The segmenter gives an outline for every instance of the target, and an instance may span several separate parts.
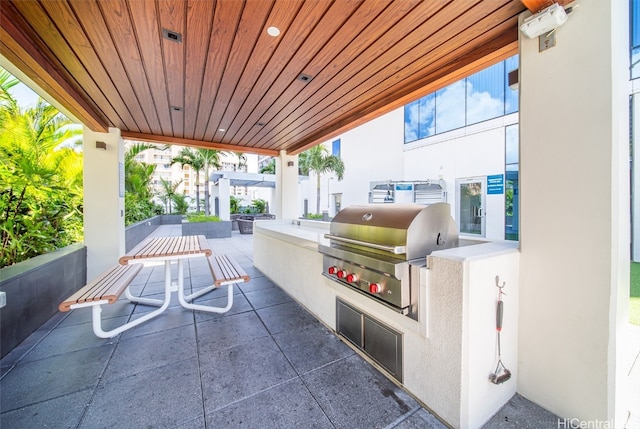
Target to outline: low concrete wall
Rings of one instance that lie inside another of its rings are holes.
[[[187,223],[189,222],[182,223],[182,235],[203,235],[207,238],[227,238],[232,236],[232,221],[221,221],[219,222],[203,222]]]
[[[86,284],[87,278],[86,256],[87,250],[83,244],[75,244],[59,250],[32,258],[12,266],[0,269],[0,291],[6,293],[7,305],[0,310],[0,353],[3,357],[58,312],[58,304]],[[161,224],[180,224],[183,217],[179,215],[164,215],[154,217],[127,227],[125,233],[126,252],[130,250],[155,230]]]
[[[0,310],[0,352],[2,358],[59,311],[58,305],[86,283],[86,260],[87,248],[82,244],[75,244],[53,252],[30,259],[12,266],[0,269],[0,290],[6,293],[7,305]]]
[[[160,224],[162,225],[177,224],[181,224],[184,217],[183,215],[160,215]]]
[[[161,221],[162,216],[155,216],[155,217],[133,224],[125,228],[125,251],[128,252],[155,230],[158,226],[162,224]]]

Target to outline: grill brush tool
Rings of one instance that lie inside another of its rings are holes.
[[[501,358],[501,347],[500,336],[502,328],[503,316],[503,306],[502,295],[506,295],[502,290],[506,283],[499,285],[499,276],[496,276],[496,285],[499,290],[496,313],[496,325],[498,349],[498,362],[494,372],[490,375],[489,380],[496,385],[504,383],[511,378],[511,372],[503,365]]]

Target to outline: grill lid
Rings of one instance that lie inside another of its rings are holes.
[[[446,203],[437,203],[429,206],[414,204],[378,204],[351,206],[343,209],[334,217],[330,225],[330,233],[326,237],[331,239],[332,244],[387,256],[391,255],[408,260],[422,258],[436,250],[457,246],[458,242],[458,235],[455,223],[450,214],[450,206]]]

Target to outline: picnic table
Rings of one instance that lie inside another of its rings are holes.
[[[202,235],[187,236],[156,237],[145,240],[129,252],[119,258],[119,265],[106,271],[58,306],[61,311],[85,307],[93,306],[93,328],[96,335],[102,338],[109,338],[160,315],[169,307],[173,292],[177,292],[180,305],[187,309],[216,313],[225,313],[233,306],[233,284],[249,281],[249,277],[239,264],[230,257],[223,254],[214,255],[206,238]],[[128,300],[135,303],[159,307],[152,311],[109,331],[102,330],[101,305],[115,303],[123,291]],[[143,265],[164,263],[164,297],[160,299],[133,295],[129,286]],[[213,277],[213,284],[189,295],[185,295],[184,286],[184,259],[206,257]],[[227,285],[227,306],[219,307],[201,304],[193,304],[193,300],[223,285]],[[177,276],[176,281],[172,278],[171,265],[177,263]]]

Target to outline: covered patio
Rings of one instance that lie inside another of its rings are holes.
[[[447,428],[403,389],[391,381],[255,268],[252,262],[253,236],[234,233],[231,238],[208,240],[214,250],[232,255],[252,277],[250,282],[235,288],[234,307],[223,316],[184,310],[175,301],[166,314],[110,339],[99,339],[92,333],[90,309],[79,309],[56,315],[2,360],[1,423],[6,428],[61,427],[91,428],[100,427],[208,428],[289,428],[298,427],[337,428]],[[525,428],[556,427],[558,417],[517,395],[484,428]],[[161,294],[163,287],[163,266],[144,267],[132,285],[134,292],[147,296]],[[152,308],[131,303],[124,298],[104,309],[105,327],[115,326]],[[186,284],[195,291],[211,283],[205,259],[193,259],[188,265]],[[226,300],[224,290],[217,290],[197,300],[215,304]],[[153,236],[181,235],[178,226],[159,226]]]
[[[527,38],[517,29],[526,17],[553,2],[527,0],[423,2],[397,1],[272,2],[102,1],[71,0],[34,2],[0,1],[0,61],[84,126],[84,204],[87,277],[92,278],[124,254],[124,193],[121,189],[123,138],[276,156],[275,212],[279,220],[297,219],[297,154],[510,56],[519,54],[519,154],[521,166],[520,237],[516,263],[504,267],[520,297],[514,317],[518,324],[517,372],[506,387],[517,394],[487,425],[491,427],[559,427],[559,421],[545,412],[520,420],[521,404],[519,394],[562,417],[564,422],[627,425],[630,400],[628,393],[628,327],[630,210],[629,201],[628,3],[615,0],[583,1],[564,26],[553,32],[558,44],[542,51],[539,38]],[[255,278],[239,291],[235,314],[208,318],[181,311],[110,340],[96,340],[79,312],[55,317],[2,361],[2,424],[33,427],[42,418],[45,426],[106,427],[137,426],[172,427],[277,426],[272,416],[291,420],[283,426],[370,427],[429,427],[431,420],[409,395],[376,372],[291,300],[275,285],[252,269],[249,246],[240,261]],[[482,389],[490,389],[485,372],[467,373],[465,365],[457,365],[463,383],[473,378]],[[467,328],[479,325],[466,311],[459,319],[461,338],[471,341]],[[146,279],[139,278],[143,294],[155,294],[156,272],[146,271]],[[115,307],[113,319],[144,310],[124,302]],[[191,288],[204,286],[199,266],[189,267]],[[437,401],[443,390],[433,389],[433,380],[417,386]],[[256,254],[265,268],[272,253],[264,249]],[[311,293],[331,292],[331,286],[322,280]],[[456,415],[471,409],[460,394]],[[474,423],[455,417],[453,426],[475,428]],[[303,350],[311,337],[326,342]],[[456,162],[474,162],[467,155],[455,153]],[[286,260],[297,265],[317,260],[316,252],[306,261]],[[466,348],[455,356],[472,360]],[[419,363],[425,354],[406,353]],[[325,325],[336,319],[328,312]]]

